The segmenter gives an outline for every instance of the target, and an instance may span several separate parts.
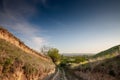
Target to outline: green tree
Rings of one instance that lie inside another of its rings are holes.
[[[78,63],[83,62],[87,60],[84,56],[78,56],[76,57],[75,58],[75,63]]]
[[[55,48],[51,48],[50,50],[49,48],[48,54],[49,58],[50,56],[51,58],[55,64],[59,64],[60,63],[61,55],[59,54],[59,50]]]

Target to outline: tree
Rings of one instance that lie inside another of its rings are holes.
[[[83,62],[87,60],[85,56],[76,56],[75,59],[75,63],[78,63]]]
[[[51,58],[55,64],[59,64],[60,63],[61,55],[59,54],[59,50],[55,48],[51,48],[50,50],[49,48],[48,54],[49,58],[50,56]]]
[[[40,48],[40,52],[44,54],[45,55],[47,55],[49,50],[50,50],[50,47],[44,45]]]

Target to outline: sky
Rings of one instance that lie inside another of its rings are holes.
[[[12,33],[19,38],[27,45],[34,49],[39,51],[42,46],[44,45],[52,47],[59,49],[60,53],[97,53],[101,51],[105,50],[113,46],[118,45],[120,44],[120,0],[0,0],[0,25],[7,29]]]

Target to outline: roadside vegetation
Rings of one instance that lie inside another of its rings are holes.
[[[43,46],[41,50],[43,50],[41,52],[50,57],[54,63],[58,66],[59,66],[63,67],[69,64],[76,63],[77,64],[88,60],[89,56],[85,55],[77,56],[65,56],[60,54],[58,49],[56,48],[52,48]]]
[[[76,63],[76,64],[79,64],[71,68],[71,66],[69,65],[65,67],[65,71],[66,69],[68,74],[69,72],[68,76],[69,78],[69,74],[72,74],[71,77],[72,75],[71,80],[72,80],[72,78],[76,76],[78,79],[85,80],[120,80],[119,73],[120,75],[120,47],[119,45],[114,47],[113,47],[107,50],[101,52],[95,55],[89,57],[88,56],[86,60],[82,62],[80,60],[80,64]],[[71,64],[71,65],[75,65],[73,64],[75,63]],[[73,75],[75,76],[72,76]]]
[[[120,47],[119,45],[114,47],[113,47],[107,50],[101,52],[95,55],[90,56],[86,55],[78,56],[68,56],[60,55],[58,49],[55,48],[54,50],[52,47],[52,49],[48,51],[48,56],[50,56],[54,62],[57,61],[60,63],[58,64],[57,65],[60,70],[64,70],[65,72],[65,74],[69,80],[77,79],[84,80],[99,80],[97,79],[102,80],[120,80],[119,73],[120,75]],[[59,59],[58,57],[59,55]]]

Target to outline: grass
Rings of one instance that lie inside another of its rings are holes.
[[[53,69],[54,64],[52,63],[54,62],[46,61],[42,60],[42,59],[31,54],[29,54],[23,51],[17,47],[6,41],[2,39],[0,39],[0,66],[4,67],[3,68],[2,73],[8,73],[13,72],[10,70],[17,68],[15,67],[19,67],[21,66],[24,71],[24,73],[28,75],[28,74],[32,75],[30,74],[38,73],[38,71],[42,73],[43,72],[48,72],[52,69]],[[13,71],[14,73],[14,70]]]
[[[97,72],[99,74],[103,74],[101,75],[105,78],[106,76],[106,79],[108,75],[110,79],[111,78],[115,78],[116,80],[120,80],[120,75],[119,77],[120,73],[120,45],[113,47],[107,50],[101,52],[97,54],[92,56],[93,57],[88,57],[88,61],[84,61],[79,64],[77,63],[78,64],[73,64],[73,63],[69,65],[66,66],[67,69],[72,71],[74,72],[68,72],[71,73],[75,74],[74,73],[76,72],[80,72],[87,75],[92,74],[93,76],[93,74],[97,76]],[[79,77],[80,73],[76,73],[76,75],[78,75]],[[93,77],[95,77],[94,75]],[[108,80],[107,78],[106,80]],[[90,74],[87,74],[88,73]]]
[[[93,58],[102,57],[109,57],[115,54],[120,54],[120,45],[116,46],[115,46],[107,50],[101,52],[93,56]]]

